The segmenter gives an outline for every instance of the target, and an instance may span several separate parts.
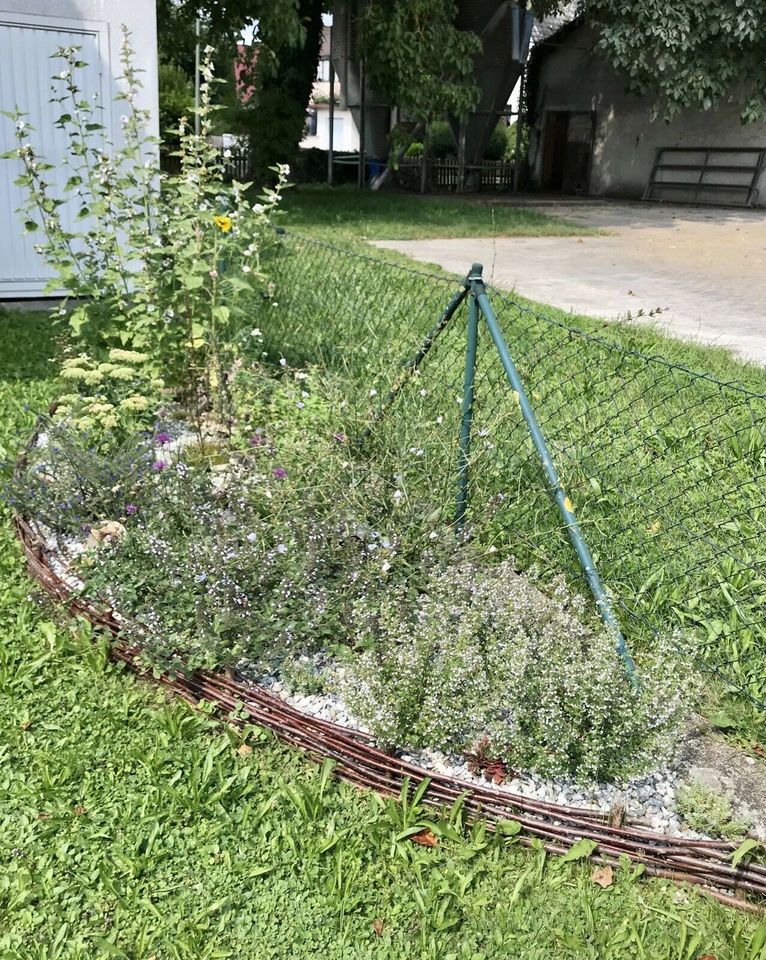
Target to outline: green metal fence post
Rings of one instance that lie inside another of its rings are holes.
[[[589,585],[602,620],[614,633],[617,651],[630,677],[635,681],[635,664],[629,652],[615,612],[573,511],[573,504],[564,490],[546,442],[538,423],[486,292],[479,265],[474,265],[471,272],[471,304],[477,303],[486,322],[508,380],[514,392],[534,445],[541,460],[544,472],[574,548]]]
[[[466,281],[472,286],[469,302],[461,424],[458,472],[458,487],[455,525],[458,532],[463,528],[468,502],[469,462],[473,405],[475,390],[474,386],[478,333],[479,310],[476,297],[473,291],[473,285],[477,277],[481,279],[482,266],[474,263]]]

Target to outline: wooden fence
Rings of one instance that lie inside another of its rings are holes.
[[[224,179],[228,181],[235,179],[239,181],[247,181],[251,174],[250,152],[245,148],[228,148],[219,150],[219,155],[224,168]],[[161,152],[160,159],[161,169],[172,176],[180,175],[180,158],[173,153],[178,148],[171,145],[166,145],[166,149]],[[170,147],[170,152],[165,151]]]
[[[514,164],[501,161],[482,161],[476,164],[464,165],[464,187],[469,186],[471,190],[504,191],[513,189]],[[456,157],[428,159],[427,189],[439,192],[448,191],[458,191],[461,178],[460,165]],[[397,183],[408,189],[420,189],[423,157],[401,161],[396,174]]]

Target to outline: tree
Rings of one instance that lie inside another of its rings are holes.
[[[474,55],[481,51],[481,42],[475,34],[456,28],[455,21],[457,7],[454,0],[372,0],[363,11],[361,26],[361,51],[371,87],[388,102],[400,107],[417,125],[403,143],[393,143],[387,169],[373,185],[374,190],[385,181],[398,157],[420,130],[424,132],[421,192],[425,190],[429,147],[428,130],[432,122],[448,115],[466,117],[481,97],[474,76]]]
[[[627,77],[630,90],[634,92],[655,97],[655,115],[671,118],[684,108],[693,107],[707,110],[727,99],[733,99],[740,107],[743,122],[752,122],[766,116],[766,5],[760,0],[656,0],[582,0],[580,12],[600,30],[599,46],[616,69]],[[539,15],[567,6],[557,0],[536,0],[535,9]]]
[[[165,139],[173,140],[177,139],[177,132],[182,117],[192,117],[194,105],[194,96],[193,81],[183,69],[174,62],[159,63],[158,75],[159,95],[159,119],[160,135]]]
[[[195,22],[198,16],[201,22],[201,43],[215,48],[216,75],[228,82],[218,89],[217,100],[226,108],[225,117],[231,132],[249,136],[256,159],[256,169],[259,179],[265,178],[269,167],[291,160],[297,152],[305,124],[305,112],[316,72],[322,28],[323,0],[157,0],[158,19],[162,26],[159,36],[160,62],[178,67],[193,81],[194,72]],[[237,56],[237,45],[245,31],[256,26],[258,55],[249,59],[241,79],[254,87],[254,95],[244,103],[235,96],[234,65]],[[178,75],[175,71],[168,74],[177,86]]]
[[[468,114],[478,101],[479,91],[474,78],[474,55],[481,51],[481,43],[475,34],[458,29],[455,25],[457,7],[453,0],[372,0],[364,11],[362,21],[362,50],[371,86],[389,102],[400,107],[414,120],[425,125],[448,114],[463,116]]]
[[[299,31],[286,33],[280,20],[265,20],[259,23],[259,53],[252,72],[253,96],[241,115],[244,131],[248,134],[257,177],[261,180],[268,179],[270,169],[278,163],[292,162],[297,155],[306,124],[306,113],[317,71],[323,27],[322,14],[325,4],[324,0],[297,0],[294,10],[298,18]]]

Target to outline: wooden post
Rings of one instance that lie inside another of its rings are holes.
[[[426,127],[424,135],[423,145],[423,149],[421,157],[420,193],[423,194],[426,192],[428,181],[428,152],[429,140],[428,127]]]
[[[458,131],[458,166],[456,192],[463,193],[465,184],[465,160],[466,138],[466,122],[464,118],[460,119]]]

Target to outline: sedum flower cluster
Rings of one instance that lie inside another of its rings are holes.
[[[129,432],[156,403],[164,386],[164,380],[154,374],[147,355],[133,350],[114,348],[108,351],[107,360],[99,361],[84,353],[65,359],[62,364],[61,377],[71,387],[76,387],[78,391],[60,395],[54,417],[55,422],[67,421],[80,430],[102,434],[107,431]]]
[[[585,780],[616,779],[657,765],[669,756],[682,730],[687,691],[668,644],[661,642],[640,663],[640,686],[628,678],[609,631],[588,626],[584,601],[570,596],[561,581],[548,596],[506,561],[488,569],[469,562],[452,563],[435,573],[414,606],[401,593],[389,592],[373,609],[361,604],[356,621],[369,649],[347,668],[343,691],[351,707],[380,741],[391,745],[434,746],[461,754],[486,737],[488,751],[511,768],[531,768],[548,775],[569,774]]]

